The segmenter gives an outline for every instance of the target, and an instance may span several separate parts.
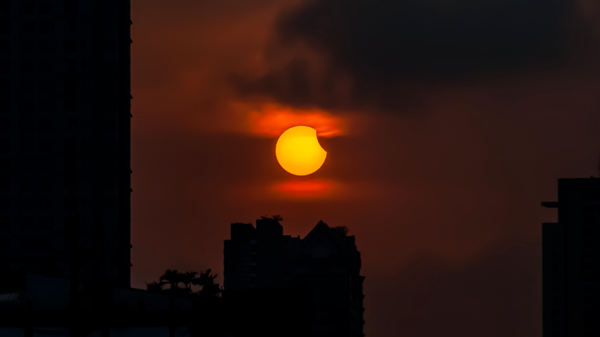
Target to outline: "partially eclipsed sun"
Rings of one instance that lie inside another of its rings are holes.
[[[305,126],[295,126],[282,133],[277,142],[276,147],[276,156],[279,163],[283,169],[292,174],[302,176],[311,174],[318,170],[323,164],[326,158],[327,153],[320,145],[317,138],[317,131],[311,127]]]

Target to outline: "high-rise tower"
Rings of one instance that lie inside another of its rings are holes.
[[[0,4],[0,160],[2,171],[0,191],[0,273],[14,275],[29,272],[68,277],[76,269],[78,278],[99,280],[123,287],[130,286],[130,99],[130,0],[2,0]],[[4,276],[0,286],[11,287]]]
[[[310,311],[308,319],[313,336],[350,336],[363,337],[363,321],[364,304],[363,286],[364,276],[360,276],[361,262],[360,253],[357,249],[354,236],[348,236],[345,228],[330,227],[321,220],[304,239],[283,235],[283,228],[276,219],[263,218],[257,221],[256,229],[250,224],[235,223],[231,225],[231,239],[225,241],[225,256],[224,281],[225,291],[259,291],[293,289],[306,291],[305,299],[308,303],[308,308],[296,311]],[[283,336],[290,332],[282,332]]]
[[[600,184],[598,177],[588,179],[558,179],[558,202],[543,202],[542,205],[549,208],[558,208],[558,222],[543,224],[543,337],[584,336],[598,336],[600,331]]]

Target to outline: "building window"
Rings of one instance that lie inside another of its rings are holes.
[[[54,121],[51,119],[42,119],[41,121],[40,119],[39,131],[41,132],[48,133],[53,132],[54,128],[54,124],[53,126]]]
[[[9,133],[11,130],[11,119],[9,118],[0,118],[0,132],[3,133]]]
[[[105,209],[111,209],[116,207],[116,198],[114,197],[105,197],[103,201]]]
[[[75,14],[78,12],[79,6],[78,0],[63,0],[63,9],[65,14]]]
[[[0,42],[0,53],[6,54],[10,54],[11,52],[11,40],[5,39],[1,39]]]
[[[32,93],[30,92],[35,92],[36,87],[36,83],[35,79],[24,79],[21,81],[21,85],[20,90],[23,92],[27,92]]]
[[[39,71],[45,73],[54,71],[53,70],[53,66],[54,64],[53,59],[50,58],[40,59]]]
[[[63,147],[64,145],[64,151],[68,153],[76,152],[78,149],[78,139],[75,137],[69,137],[65,138],[63,142],[64,142]]]
[[[82,51],[90,51],[91,47],[91,42],[88,40],[82,40],[80,43],[80,47]]]
[[[67,211],[77,210],[77,201],[76,197],[70,196],[64,198],[64,209]]]
[[[65,112],[70,113],[76,113],[78,110],[78,101],[76,97],[67,97],[69,98],[65,98],[63,103],[64,109]]]
[[[22,101],[21,99],[20,110],[23,113],[29,114],[34,112],[35,110],[35,101],[31,99],[23,99]]]
[[[5,79],[0,79],[0,91],[7,93],[10,93],[12,88],[11,81],[12,80],[8,79],[4,78]]]
[[[43,53],[52,53],[54,49],[54,44],[52,40],[43,40],[39,42],[40,46],[40,52]]]
[[[0,197],[0,211],[10,211],[11,207],[11,198],[6,196],[2,196],[4,197]],[[5,219],[0,219],[3,220],[7,220]],[[3,224],[1,223],[0,223],[1,226]],[[3,223],[6,224],[7,222]]]
[[[64,53],[77,53],[79,46],[79,41],[75,39],[67,39],[63,41],[63,49]]]
[[[43,14],[52,14],[54,11],[54,5],[52,1],[44,1],[40,2],[40,12]]]
[[[39,200],[39,206],[40,210],[46,211],[54,209],[53,208],[53,201],[54,199],[47,197],[41,197]]]
[[[10,251],[11,238],[7,235],[0,235],[0,253],[6,253]]]
[[[54,23],[51,21],[41,21],[39,24],[39,30],[41,34],[53,34],[54,32]]]
[[[598,214],[599,205],[584,205],[584,212],[589,216],[597,216]]]
[[[9,74],[11,70],[11,59],[7,58],[2,58],[4,59],[0,59],[0,73],[5,74]]]
[[[22,217],[19,222],[19,228],[25,230],[35,230],[36,228],[36,222],[34,217]]]
[[[110,74],[112,74],[116,73],[117,69],[117,65],[116,60],[112,59],[108,59],[104,61],[104,67],[106,72]]]
[[[7,216],[1,216],[0,219],[0,228],[5,229],[10,229],[11,225],[11,218]]]
[[[79,82],[78,78],[73,76],[69,76],[64,78],[64,91],[68,93],[75,93],[78,91],[79,87]]]
[[[64,64],[65,70],[65,72],[71,75],[77,74],[79,69],[78,64],[78,60],[76,59],[67,59]]]
[[[21,59],[20,64],[20,71],[23,73],[31,73],[35,72],[36,65],[34,59]]]
[[[53,162],[52,158],[41,158],[39,159],[39,163],[38,165],[40,170],[45,171],[53,171],[54,169]]]
[[[11,176],[5,175],[7,176],[1,176],[0,179],[0,190],[5,191],[10,191],[11,187],[11,183],[12,181],[10,177]]]
[[[21,144],[20,148],[22,151],[29,152],[35,152],[37,143],[35,138],[28,137],[30,138],[21,139]]]
[[[11,171],[11,158],[2,157],[1,159],[0,157],[0,172],[7,173]]]
[[[11,1],[10,1],[5,0],[0,2],[0,14],[11,14]]]
[[[53,190],[54,186],[54,178],[51,176],[43,176],[38,179],[39,190],[44,191],[46,191]]]
[[[5,99],[0,99],[0,113],[10,113],[11,111],[11,106],[12,104],[11,99],[3,98]]]
[[[21,21],[20,29],[20,33],[24,35],[27,34],[27,35],[31,34],[35,34],[36,30],[36,21],[28,20],[25,20]]]
[[[82,63],[82,70],[86,72],[90,70],[91,68],[91,61],[87,59],[85,59],[81,61]]]
[[[40,90],[40,91],[45,93],[49,93],[53,92],[53,90],[52,79],[48,78],[42,78],[44,79],[40,79],[40,84],[39,82]],[[43,111],[47,111],[49,110],[45,110]]]
[[[0,152],[10,152],[11,148],[11,139],[8,137],[1,137],[0,140]]]
[[[116,51],[116,41],[114,40],[105,40],[104,44],[104,48],[105,52],[110,53],[115,53]]]
[[[22,41],[21,42],[21,52],[24,53],[29,54],[36,53],[37,49],[37,41],[33,40],[24,40]]]
[[[116,129],[116,119],[112,117],[108,117],[103,119],[103,128],[107,129],[110,131],[112,131]]]
[[[42,152],[49,152],[53,151],[53,139],[51,138],[43,138],[39,139],[39,150]]]
[[[78,119],[73,117],[67,119],[66,128],[68,132],[73,132],[77,131]]]
[[[39,100],[39,110],[42,112],[52,112],[54,107],[54,102],[52,98],[48,99],[44,98]]]
[[[86,91],[90,91],[91,89],[91,79],[87,77],[86,77],[82,79],[82,86],[81,84],[82,90]]]
[[[36,12],[36,3],[32,1],[25,1],[21,3],[21,12],[24,14],[35,14]]]
[[[42,236],[35,236],[31,238],[30,237],[30,242],[39,248],[48,248],[52,247],[52,239],[50,236],[44,235]]]
[[[35,158],[22,158],[20,161],[20,169],[23,171],[31,171],[36,169],[37,167],[37,162]]]
[[[28,133],[33,132],[35,131],[36,125],[35,120],[30,118],[27,118],[20,121],[20,131],[24,133]]]
[[[0,34],[10,34],[11,32],[11,21],[9,20],[1,20],[0,23]]]
[[[39,228],[42,230],[50,230],[54,229],[54,225],[53,218],[49,217],[41,217],[40,220],[39,224]]]

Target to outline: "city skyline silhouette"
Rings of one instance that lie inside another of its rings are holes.
[[[24,334],[33,335],[32,322],[62,324],[60,334],[84,321],[78,333],[111,334],[111,324],[123,329],[135,323],[169,336],[187,329],[193,334],[204,330],[217,335],[222,318],[256,323],[264,315],[279,315],[284,325],[260,332],[273,335],[293,322],[283,317],[300,309],[290,306],[281,311],[256,311],[251,318],[239,314],[261,296],[272,306],[284,305],[283,297],[308,305],[304,292],[226,292],[225,241],[231,238],[231,224],[246,224],[278,214],[289,240],[306,238],[322,219],[338,235],[348,230],[360,255],[364,299],[363,334],[376,337],[458,335],[465,337],[543,336],[544,317],[558,307],[547,306],[547,259],[543,259],[542,224],[557,222],[556,210],[539,207],[541,201],[558,200],[557,181],[598,176],[600,104],[596,89],[600,83],[600,4],[587,0],[454,1],[272,0],[177,0],[0,0],[0,159],[4,179],[0,187],[0,272],[7,276],[0,284],[0,302],[13,325],[29,325]],[[318,170],[306,176],[291,175],[277,162],[277,137],[295,125],[313,127],[326,158]],[[43,308],[50,301],[66,311]],[[21,313],[32,309],[30,322]],[[172,282],[184,276],[179,288]]]

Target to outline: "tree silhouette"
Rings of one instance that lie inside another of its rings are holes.
[[[168,269],[160,278],[159,282],[154,281],[150,283],[146,283],[147,291],[155,293],[188,297],[217,297],[220,292],[219,284],[214,283],[214,280],[218,275],[210,275],[211,269],[209,269],[205,272],[201,272],[197,278],[198,272],[187,272],[181,273],[176,270],[172,270]],[[193,292],[191,287],[193,285],[202,286],[201,291]],[[164,284],[170,284],[168,289],[163,288]],[[186,286],[182,288],[179,287],[179,283],[182,283]]]
[[[173,270],[167,269],[165,273],[160,278],[161,282],[165,281],[170,285],[170,289],[174,289],[178,288],[178,283],[180,282],[180,278],[179,274],[177,270]]]
[[[344,237],[348,235],[347,234],[349,230],[346,226],[339,226],[335,227],[331,227],[332,231],[333,230],[340,235]]]
[[[146,281],[147,291],[155,293],[159,293],[165,290],[162,288],[164,284],[163,282],[159,282],[154,281],[149,284]]]
[[[180,282],[184,283],[186,289],[190,289],[191,291],[191,284],[193,284],[193,281],[196,276],[199,273],[195,272],[187,272],[180,274],[179,277]]]
[[[202,290],[196,293],[201,296],[214,297],[218,295],[220,291],[219,285],[214,283],[214,280],[217,276],[217,274],[213,275],[210,275],[211,269],[208,269],[205,273],[201,272],[199,277],[194,279],[191,284],[198,285],[202,285]]]

